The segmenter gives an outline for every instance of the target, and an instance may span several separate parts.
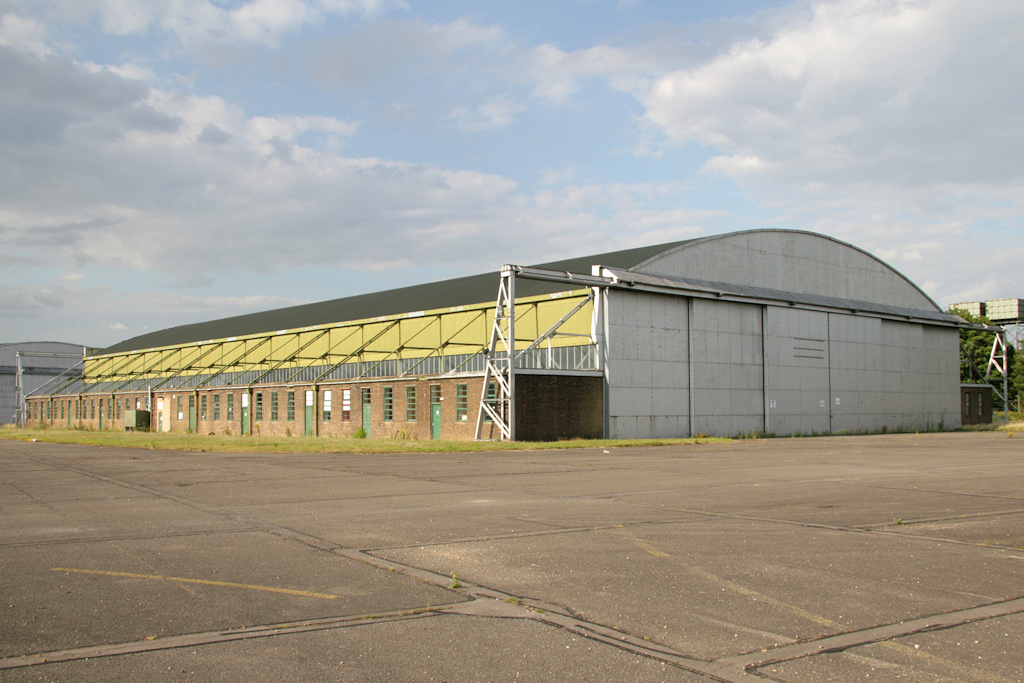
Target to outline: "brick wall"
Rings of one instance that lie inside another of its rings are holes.
[[[533,441],[573,438],[603,438],[603,380],[599,377],[557,376],[518,374],[516,378],[516,440]]]
[[[440,440],[473,440],[482,390],[482,377],[414,378],[317,386],[312,414],[320,437],[351,438],[363,427],[372,438],[431,439],[431,387],[438,387],[441,411]],[[602,386],[600,378],[518,375],[517,437],[523,440],[535,440],[578,437],[599,438],[602,431]],[[151,407],[151,430],[186,432],[190,427],[190,398],[195,411],[195,434],[242,434],[243,388],[215,388],[196,392],[189,390],[154,391]],[[81,400],[81,415],[75,413],[76,396],[53,398],[53,415],[46,414],[50,399],[33,399],[28,425],[66,427],[69,421],[74,428],[99,429],[99,402],[103,401],[103,429],[124,430],[125,397],[132,408],[146,409],[147,394],[143,394],[85,395]],[[255,386],[247,409],[254,436],[303,436],[306,432],[306,392],[313,389],[310,384],[284,387]],[[370,421],[363,425],[362,390],[370,391]],[[407,412],[407,387],[415,387],[415,419]],[[386,388],[392,389],[392,419],[385,419],[384,398]],[[501,433],[492,423],[484,422],[483,438],[497,439]],[[331,419],[324,419],[324,401],[327,390],[331,392]],[[294,419],[288,420],[288,392],[294,392]],[[466,400],[462,411],[457,400],[460,385],[465,387]],[[344,415],[344,391],[351,392],[348,419]],[[256,417],[256,394],[262,395],[262,420]],[[278,395],[276,420],[273,413],[273,393]],[[228,420],[228,396],[232,396],[232,416]],[[60,418],[60,404],[65,405],[65,416]],[[219,397],[219,411],[215,409],[215,397]]]

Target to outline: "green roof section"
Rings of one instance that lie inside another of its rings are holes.
[[[174,327],[145,334],[126,340],[102,350],[100,354],[120,353],[328,324],[422,311],[477,304],[495,301],[499,283],[499,271],[342,298]],[[687,240],[536,264],[532,267],[589,274],[594,264],[629,270],[661,253],[693,241]],[[536,296],[577,289],[577,285],[523,279],[516,284],[516,297]]]

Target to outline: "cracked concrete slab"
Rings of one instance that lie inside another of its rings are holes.
[[[0,658],[3,680],[109,680],[113,678],[297,678],[313,680],[496,680],[524,678],[709,681],[788,680],[1021,680],[1019,647],[1024,606],[1024,550],[1017,548],[1024,498],[1024,443],[995,432],[745,441],[716,446],[429,455],[251,454],[177,453],[0,441]]]

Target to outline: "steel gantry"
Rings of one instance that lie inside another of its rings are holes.
[[[613,278],[511,265],[504,265],[501,272],[490,341],[486,354],[485,369],[475,435],[476,440],[484,440],[483,429],[488,420],[499,429],[500,440],[515,441],[515,380],[517,363],[527,354],[546,342],[550,343],[556,336],[588,337],[591,343],[597,343],[596,321],[591,323],[589,334],[561,332],[560,328],[592,302],[596,310],[591,320],[598,320],[596,309],[600,304],[599,289],[613,284]],[[575,284],[592,291],[544,332],[535,336],[520,338],[516,336],[516,278]]]

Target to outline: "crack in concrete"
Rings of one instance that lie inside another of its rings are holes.
[[[245,627],[235,629],[192,633],[156,638],[149,640],[101,645],[24,655],[0,659],[0,670],[19,668],[44,664],[124,655],[229,642],[248,639],[335,629],[385,622],[390,622],[436,616],[442,606],[389,612],[380,614],[336,617]]]

